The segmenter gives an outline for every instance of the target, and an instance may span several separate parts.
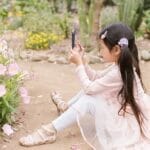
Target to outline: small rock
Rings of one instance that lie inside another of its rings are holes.
[[[43,95],[39,95],[36,97],[41,98],[43,97]]]
[[[59,56],[51,55],[50,57],[49,55],[48,62],[52,63],[63,64],[68,64],[68,62],[65,57],[61,56]]]
[[[12,129],[16,132],[20,129],[15,128]]]
[[[2,149],[6,149],[7,147],[7,145],[3,145],[2,148]]]
[[[74,132],[70,131],[68,133],[69,138],[70,137],[75,137],[76,136]]]
[[[42,55],[40,54],[36,54],[32,56],[31,59],[33,61],[37,61],[48,60],[48,56],[47,56],[43,54]]]
[[[150,59],[150,52],[146,50],[143,50],[141,53],[141,59],[147,61],[149,61]]]
[[[58,57],[57,59],[56,57],[56,62],[59,64],[68,64],[68,62],[65,57]]]
[[[52,63],[56,62],[56,56],[52,55],[50,55],[48,59],[48,62]]]
[[[19,124],[18,122],[18,127],[21,128],[25,127],[24,126],[22,122],[20,122]]]
[[[4,140],[4,142],[10,143],[11,140],[7,138],[2,139]]]

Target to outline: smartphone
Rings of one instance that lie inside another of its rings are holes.
[[[75,42],[76,34],[76,30],[75,30],[73,31],[72,32],[72,50],[75,46]]]

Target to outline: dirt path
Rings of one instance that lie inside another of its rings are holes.
[[[18,139],[22,136],[28,133],[41,126],[41,124],[47,123],[53,120],[57,115],[56,109],[50,100],[50,91],[54,89],[60,90],[62,93],[65,100],[68,101],[79,89],[79,84],[74,74],[74,67],[69,65],[62,65],[52,64],[44,62],[28,62],[23,61],[19,62],[20,66],[26,70],[35,72],[34,73],[35,77],[33,80],[27,81],[25,85],[28,89],[31,96],[31,103],[28,105],[21,104],[20,107],[21,112],[25,112],[25,114],[23,118],[22,117],[23,125],[14,135],[12,139],[9,143],[7,142],[2,142],[2,140],[0,140],[0,150],[56,150],[69,150],[72,144],[81,143],[80,148],[83,150],[88,150],[89,148],[84,142],[76,125],[75,125],[67,130],[66,130],[59,134],[58,138],[56,143],[34,147],[28,148],[21,147],[18,143]],[[150,91],[150,62],[148,63],[142,63],[141,66],[143,74],[143,77],[146,88]],[[97,69],[102,67],[102,65],[96,64],[97,65],[92,65],[93,68]]]

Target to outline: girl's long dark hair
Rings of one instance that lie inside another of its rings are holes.
[[[133,33],[131,29],[127,26],[121,23],[116,23],[118,24],[113,24],[107,27],[100,32],[99,37],[100,38],[105,33],[107,33],[104,39],[103,40],[105,44],[108,48],[110,52],[115,45],[118,45],[118,43],[121,38],[125,38],[128,39],[129,44],[120,46],[121,52],[118,61],[118,65],[120,69],[121,76],[123,84],[118,94],[118,98],[120,96],[122,97],[121,106],[120,110],[119,111],[118,113],[119,115],[122,109],[125,115],[126,111],[127,113],[126,108],[129,104],[135,117],[139,125],[142,135],[144,134],[142,129],[143,119],[144,116],[134,97],[134,77],[135,79],[134,72],[134,67],[138,76],[141,81],[142,86],[143,85],[141,77],[141,73],[140,69],[139,64],[138,52],[137,47],[135,43],[135,38]]]

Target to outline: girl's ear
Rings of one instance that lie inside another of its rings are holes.
[[[120,46],[119,45],[115,45],[112,49],[112,53],[116,56],[119,56],[121,51]]]

